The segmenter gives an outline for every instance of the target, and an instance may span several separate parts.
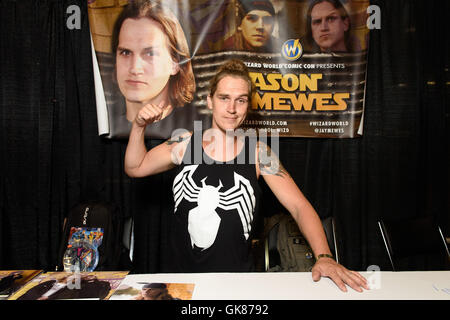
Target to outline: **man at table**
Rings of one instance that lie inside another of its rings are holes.
[[[172,248],[173,268],[170,272],[247,272],[252,270],[252,261],[250,253],[250,243],[252,235],[252,227],[256,218],[260,193],[257,179],[261,176],[278,199],[293,216],[310,245],[317,259],[312,271],[313,281],[318,281],[322,276],[331,278],[341,290],[346,291],[346,284],[356,290],[368,289],[367,282],[359,273],[349,270],[335,261],[332,257],[320,219],[314,209],[282,166],[277,157],[266,144],[255,140],[252,145],[252,138],[239,129],[247,114],[253,87],[247,68],[241,60],[230,60],[223,64],[210,81],[210,92],[207,98],[208,108],[212,110],[212,127],[204,131],[184,132],[175,136],[170,140],[147,151],[144,140],[145,127],[159,120],[164,110],[159,105],[147,105],[141,109],[133,122],[125,157],[125,171],[131,177],[144,177],[172,169],[177,170],[173,185],[175,209],[172,215],[172,232],[170,239]]]

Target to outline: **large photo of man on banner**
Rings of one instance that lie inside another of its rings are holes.
[[[128,136],[132,122],[141,108],[147,104],[155,104],[161,106],[165,110],[161,119],[145,133],[149,136],[165,139],[170,137],[172,132],[175,128],[191,129],[195,120],[202,120],[202,117],[191,104],[196,87],[187,39],[178,19],[169,7],[157,1],[135,0],[125,5],[115,21],[111,37],[111,49],[110,62],[112,66],[110,90],[109,95],[114,98],[108,104],[109,125],[111,137],[123,138]]]
[[[234,58],[242,59],[249,69],[257,91],[251,99],[251,109],[243,125],[244,129],[252,128],[264,133],[292,137],[351,138],[362,135],[368,44],[368,29],[366,25],[368,0],[201,0],[108,0],[91,0],[89,6],[89,14],[94,51],[94,66],[98,65],[96,87],[99,134],[109,138],[128,138],[132,121],[142,106],[150,103],[165,108],[161,119],[146,129],[145,136],[163,139],[170,138],[176,129],[193,130],[195,120],[204,128],[209,126],[211,119],[206,103],[208,82],[214,70],[227,59]]]

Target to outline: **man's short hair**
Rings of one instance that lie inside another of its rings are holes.
[[[249,89],[249,100],[251,97],[254,89],[254,85],[250,76],[249,71],[247,67],[242,60],[235,59],[228,60],[218,68],[214,76],[210,80],[210,90],[209,94],[212,98],[216,90],[219,81],[226,76],[238,77],[243,79],[243,80],[247,81]]]
[[[168,286],[164,283],[147,283],[141,288],[144,289],[166,289],[167,287]]]

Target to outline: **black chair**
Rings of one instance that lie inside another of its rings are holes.
[[[281,265],[281,260],[277,245],[278,233],[279,224],[275,224],[270,230],[264,242],[265,247],[264,248],[265,271],[268,271],[276,266]]]
[[[339,263],[340,259],[339,257],[340,251],[338,248],[337,235],[338,234],[335,219],[331,216],[326,218],[322,219],[322,223],[327,239],[329,247],[337,263]]]
[[[95,271],[131,270],[134,251],[134,222],[132,217],[122,218],[120,215],[120,210],[117,204],[99,200],[93,201],[81,202],[70,209],[68,216],[64,219],[56,263],[55,267],[55,271],[61,271],[64,267],[64,255],[68,246],[68,242],[72,227],[79,228],[102,228],[104,232],[98,251],[100,258]]]
[[[442,270],[450,270],[450,256],[447,244],[440,228],[431,217],[421,217],[396,220],[388,219],[383,219],[378,222],[379,227],[393,271],[419,271]]]
[[[129,253],[129,259],[132,263],[133,259],[134,253],[134,221],[132,217],[129,217],[125,219],[123,229],[123,237],[122,241],[124,246]]]

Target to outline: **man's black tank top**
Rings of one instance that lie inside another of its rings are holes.
[[[173,184],[173,193],[175,206],[171,221],[171,267],[169,272],[182,272],[186,273],[203,272],[247,272],[253,270],[253,261],[251,257],[251,241],[253,234],[254,221],[256,221],[261,191],[256,174],[254,155],[254,144],[249,143],[249,138],[245,137],[245,143],[239,155],[234,159],[225,163],[213,160],[202,150],[202,161],[198,164],[194,164],[194,136],[188,144],[182,164],[177,167]],[[253,149],[250,153],[250,144]]]

